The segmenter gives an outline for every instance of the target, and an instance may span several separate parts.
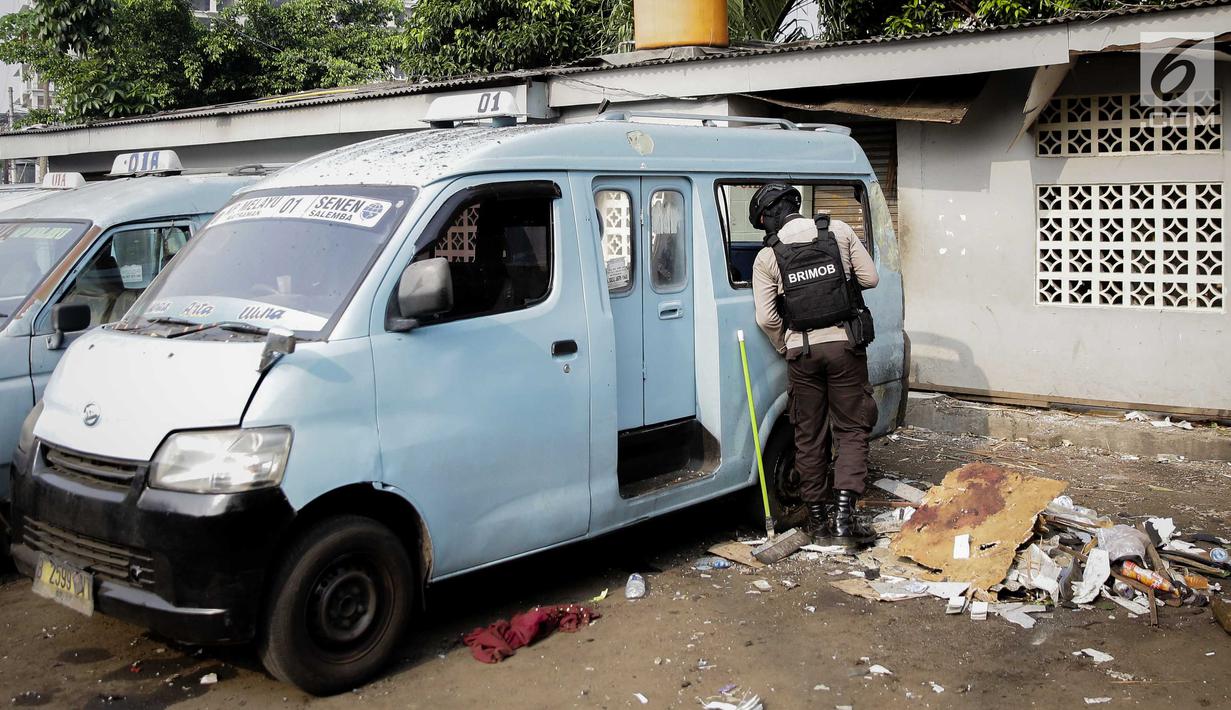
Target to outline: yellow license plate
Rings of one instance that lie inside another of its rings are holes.
[[[33,591],[40,596],[50,599],[88,616],[92,616],[94,609],[94,592],[93,575],[70,564],[50,558],[45,555],[40,555],[37,560],[33,583]]]

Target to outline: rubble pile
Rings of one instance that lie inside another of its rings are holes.
[[[1212,605],[1216,619],[1231,633],[1220,592],[1231,571],[1226,539],[1199,532],[1182,535],[1171,518],[1150,518],[1135,525],[1120,523],[1063,495],[1064,482],[1012,472],[990,464],[970,464],[949,473],[942,482],[917,498],[917,507],[899,507],[875,517],[874,528],[881,536],[876,548],[860,554],[858,560],[881,570],[878,580],[844,580],[833,585],[854,594],[887,602],[922,596],[942,596],[960,586],[958,593],[948,596],[946,611],[952,614],[968,612],[977,620],[989,612],[1028,629],[1035,625],[1033,614],[1059,608],[1087,608],[1101,598],[1123,607],[1131,618],[1148,615],[1155,626],[1160,608]]]

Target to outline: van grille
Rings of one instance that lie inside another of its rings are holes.
[[[44,458],[48,469],[60,475],[72,478],[83,479],[89,482],[115,488],[128,488],[141,468],[139,464],[121,461],[107,460],[80,454],[44,444]]]
[[[36,551],[77,565],[99,576],[129,585],[135,584],[142,587],[152,587],[154,583],[153,557],[147,552],[138,549],[106,542],[71,532],[44,522],[34,520],[27,517],[23,519],[23,540],[26,545]]]

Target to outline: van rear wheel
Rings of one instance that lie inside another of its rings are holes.
[[[773,430],[762,452],[770,508],[779,532],[801,524],[806,520],[807,512],[799,492],[799,479],[794,467],[795,454],[793,426],[784,418]],[[752,502],[753,520],[759,526],[763,524],[764,512],[759,483],[753,490]]]
[[[401,541],[385,526],[367,517],[348,515],[326,519],[312,528],[289,547],[274,575],[259,652],[263,664],[274,677],[316,695],[330,695],[355,688],[379,672],[392,657],[410,617],[416,585],[414,567]]]

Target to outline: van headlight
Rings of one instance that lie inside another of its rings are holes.
[[[172,434],[154,457],[148,485],[155,488],[196,493],[230,493],[276,486],[281,483],[292,440],[292,430],[284,427],[190,431]]]
[[[41,399],[28,414],[21,427],[17,447],[17,454],[27,454],[33,450],[35,441],[34,430],[37,422],[44,408],[44,403]]]

